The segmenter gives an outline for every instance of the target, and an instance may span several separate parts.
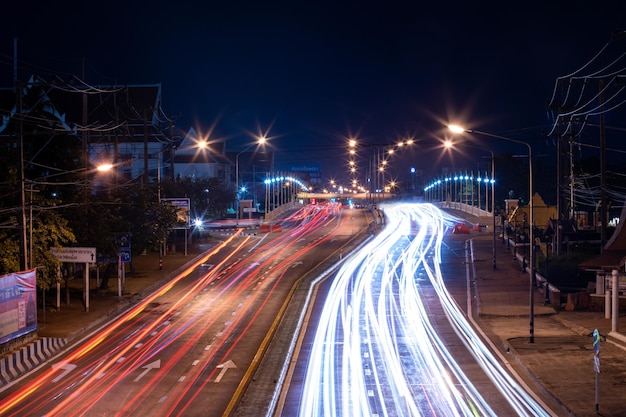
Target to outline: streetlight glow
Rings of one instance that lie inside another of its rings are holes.
[[[96,171],[105,172],[111,170],[113,167],[113,165],[109,163],[105,163],[98,165],[96,169],[98,170]]]
[[[241,151],[237,153],[236,158],[236,188],[237,192],[236,199],[236,226],[240,225],[239,224],[240,210],[240,201],[239,170],[239,158],[243,153],[247,151],[254,146],[262,146],[268,141],[265,135],[257,137],[257,142],[250,145],[245,148]],[[245,188],[242,187],[241,191],[245,192]]]
[[[458,125],[450,124],[452,125],[448,125],[448,127],[453,133],[457,133],[457,134],[466,132],[466,129]]]

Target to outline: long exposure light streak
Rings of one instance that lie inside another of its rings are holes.
[[[419,276],[427,276],[453,329],[486,374],[520,416],[546,416],[551,415],[507,373],[468,322],[463,312],[446,289],[440,267],[443,235],[454,226],[455,219],[429,204],[396,204],[383,206],[387,220],[386,227],[362,249],[347,258],[332,282],[319,319],[307,368],[299,411],[301,417],[314,416],[457,416],[496,415],[489,403],[465,374],[431,322],[421,298]],[[408,230],[417,230],[415,236],[410,236]]]
[[[252,244],[252,236],[242,236],[239,230],[165,285],[109,324],[83,339],[64,357],[16,392],[0,399],[0,416],[44,415],[82,416],[97,415],[124,416],[128,415],[177,416],[198,414],[200,407],[195,406],[211,395],[219,368],[249,336],[260,314],[276,296],[286,274],[297,261],[315,247],[330,241],[341,217],[339,205],[323,204],[316,207],[306,207],[281,222],[288,228],[285,233],[260,246]],[[208,271],[202,265],[228,245],[229,250]],[[71,366],[75,371],[58,378],[60,371]],[[238,359],[237,366],[244,368],[250,365]],[[186,279],[196,269],[193,278]],[[255,248],[251,256],[248,249]]]

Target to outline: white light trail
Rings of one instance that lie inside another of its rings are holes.
[[[454,330],[515,411],[521,416],[545,416],[549,415],[504,369],[468,323],[466,317],[446,289],[440,269],[441,249],[444,233],[453,226],[454,220],[432,205],[418,204],[397,204],[383,207],[388,223],[375,238],[359,251],[348,258],[333,280],[316,331],[305,379],[299,416],[418,416],[431,415],[460,416],[495,415],[488,402],[464,373],[429,320],[419,292],[418,272],[428,277]],[[418,234],[411,239],[408,230],[415,230]]]

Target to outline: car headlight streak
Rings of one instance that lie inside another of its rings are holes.
[[[442,237],[458,220],[446,215],[434,206],[427,204],[399,204],[384,206],[388,224],[366,246],[346,259],[331,284],[314,339],[299,411],[299,416],[382,416],[391,415],[406,416],[437,415],[456,416],[495,415],[488,403],[464,373],[431,323],[420,295],[418,274],[429,279],[455,331],[519,415],[548,415],[516,382],[502,367],[466,320],[462,311],[446,289],[440,269]],[[409,230],[417,231],[414,237],[407,236]]]

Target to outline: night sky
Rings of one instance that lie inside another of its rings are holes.
[[[442,128],[448,120],[467,121],[474,128],[536,143],[538,153],[550,151],[541,134],[553,124],[547,115],[546,102],[552,94],[556,78],[578,70],[608,42],[613,31],[626,29],[626,3],[618,2],[524,2],[523,6],[507,2],[392,2],[290,2],[278,3],[227,1],[216,2],[108,1],[96,6],[89,2],[34,2],[26,0],[3,6],[0,34],[0,86],[12,86],[13,39],[17,36],[20,78],[35,72],[50,80],[55,73],[68,80],[72,73],[82,78],[85,59],[84,79],[91,84],[135,84],[162,83],[164,111],[177,119],[176,125],[182,132],[192,126],[215,137],[226,138],[230,150],[240,149],[252,140],[248,133],[267,132],[282,161],[322,163],[327,177],[344,177],[346,153],[341,148],[349,136],[371,144],[392,143],[410,136],[417,140],[415,148],[403,156],[409,164],[433,173],[442,165],[461,164],[441,157],[441,151],[432,149],[443,134]],[[499,145],[493,149],[503,151],[511,144]]]

